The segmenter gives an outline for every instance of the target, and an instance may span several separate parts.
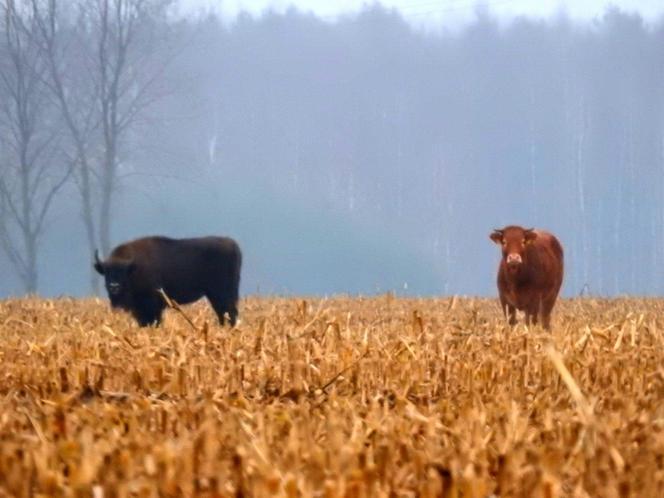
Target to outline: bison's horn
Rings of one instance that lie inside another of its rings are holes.
[[[98,251],[96,248],[94,254],[95,262],[100,264],[101,262],[99,258]]]

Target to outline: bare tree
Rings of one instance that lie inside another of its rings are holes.
[[[46,68],[43,54],[35,42],[36,25],[28,2],[12,0],[0,0],[2,18],[2,41],[0,59],[0,140],[2,144],[2,173],[0,177],[0,245],[14,266],[27,292],[36,292],[38,283],[37,257],[40,239],[46,227],[46,220],[54,199],[69,177],[70,169],[64,168],[58,154],[58,135],[53,104],[50,94],[44,84]]]
[[[120,168],[122,161],[128,157],[130,136],[136,132],[147,109],[162,95],[160,87],[169,52],[161,48],[158,33],[170,5],[170,0],[81,0],[73,5],[55,0],[31,0],[34,14],[39,22],[41,43],[48,59],[48,66],[52,90],[57,99],[71,143],[70,160],[75,166],[77,184],[81,195],[82,213],[90,254],[98,247],[105,255],[110,250],[113,201],[121,176]],[[91,287],[97,290],[97,280],[91,272]]]

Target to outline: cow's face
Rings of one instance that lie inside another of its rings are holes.
[[[490,237],[495,243],[501,246],[503,258],[509,272],[517,272],[526,261],[526,248],[535,241],[537,235],[534,229],[524,229],[520,227],[511,226],[500,230],[494,230]]]
[[[105,277],[105,286],[111,301],[111,305],[115,307],[121,306],[128,296],[131,285],[131,277],[136,267],[135,263],[131,261],[112,261],[102,262],[97,259],[94,264],[96,271]]]

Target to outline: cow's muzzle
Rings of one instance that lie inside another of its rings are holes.
[[[522,256],[516,253],[512,253],[507,255],[506,259],[506,263],[508,267],[512,268],[516,268],[520,265],[522,264]]]
[[[121,288],[120,284],[116,283],[110,283],[108,286],[108,290],[109,294],[114,295],[114,296],[119,294],[121,290]]]

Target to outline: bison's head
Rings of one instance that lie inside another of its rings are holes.
[[[106,288],[113,307],[121,307],[129,296],[131,287],[130,279],[136,268],[136,264],[130,260],[118,260],[112,259],[105,262],[99,259],[97,251],[95,251],[95,258],[94,267],[97,272],[104,276]]]
[[[518,271],[526,261],[527,257],[527,247],[534,242],[537,237],[537,233],[532,229],[527,229],[517,226],[509,226],[502,229],[496,229],[491,233],[490,238],[497,244],[501,245],[503,258],[506,264],[508,271],[514,273]]]

